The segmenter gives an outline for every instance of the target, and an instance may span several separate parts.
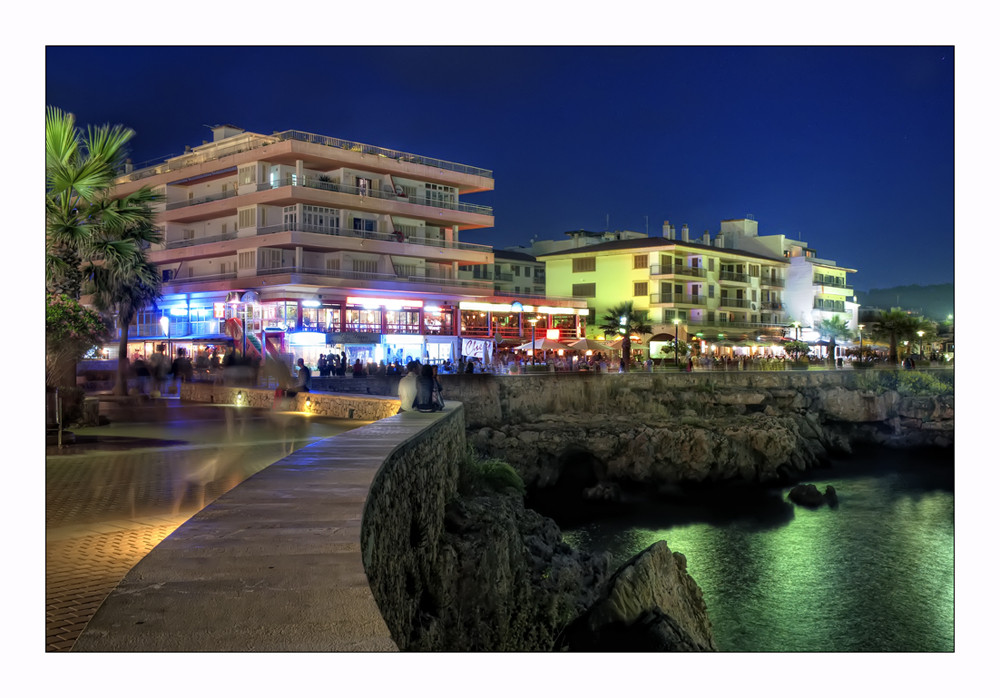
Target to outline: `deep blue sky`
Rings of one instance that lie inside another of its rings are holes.
[[[133,158],[136,163],[175,154],[212,137],[205,124],[230,123],[258,133],[298,129],[493,169],[496,191],[468,196],[467,201],[494,206],[495,228],[464,233],[464,240],[501,246],[527,244],[532,236],[561,239],[567,230],[633,229],[659,235],[663,220],[689,225],[694,235],[718,231],[720,220],[753,214],[763,234],[782,233],[808,241],[822,257],[859,270],[852,280],[857,289],[954,282],[955,186],[955,65],[952,47],[620,47],[245,47],[47,47],[45,103],[73,112],[81,125],[119,122],[134,129]]]

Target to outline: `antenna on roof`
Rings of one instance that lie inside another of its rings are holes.
[[[609,231],[610,229],[609,218],[609,214],[606,214],[606,231]]]

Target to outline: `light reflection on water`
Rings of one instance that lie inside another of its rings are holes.
[[[688,559],[688,570],[703,591],[718,648],[725,651],[954,651],[954,495],[951,463],[917,462],[897,451],[857,457],[848,465],[814,474],[812,481],[822,490],[828,483],[837,489],[840,505],[813,510],[784,503],[791,515],[783,520],[774,513],[774,501],[761,508],[763,515],[741,512],[728,517],[716,511],[704,511],[700,521],[692,510],[667,512],[664,504],[635,511],[627,517],[598,522],[563,531],[567,542],[579,548],[612,552],[616,566],[660,539]]]

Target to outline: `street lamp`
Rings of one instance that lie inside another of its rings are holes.
[[[797,321],[792,323],[794,328],[795,328],[795,340],[798,341],[799,339],[799,332],[801,324],[801,323]]]
[[[536,335],[535,331],[537,323],[540,319],[537,316],[529,320],[532,326],[532,362],[533,366],[536,363],[535,358],[535,353],[537,348],[536,343]]]
[[[675,367],[679,368],[678,347],[678,341],[679,325],[680,321],[679,317],[674,316],[673,323],[675,327]]]
[[[917,332],[919,339],[918,353],[921,357],[923,356],[922,343],[922,338],[926,332],[923,330],[918,330]]]
[[[859,352],[859,361],[863,361],[863,334],[864,324],[858,324],[859,332],[859,341],[860,345]]]

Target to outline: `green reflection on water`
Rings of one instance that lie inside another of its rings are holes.
[[[702,589],[719,649],[733,651],[954,651],[954,495],[950,491],[893,492],[893,479],[856,478],[848,480],[828,480],[840,493],[839,507],[811,509],[795,506],[793,519],[785,524],[764,529],[751,519],[737,519],[727,524],[692,523],[661,528],[631,527],[609,534],[591,525],[566,534],[567,542],[582,548],[610,550],[618,565],[660,539],[666,541],[672,551],[686,555],[689,572]]]

